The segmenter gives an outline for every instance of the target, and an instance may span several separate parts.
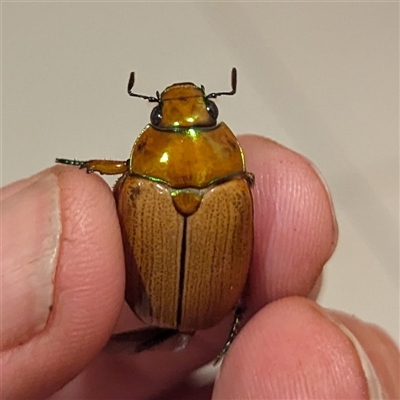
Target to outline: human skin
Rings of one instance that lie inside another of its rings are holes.
[[[315,303],[324,266],[332,254],[337,242],[338,230],[329,193],[319,174],[306,158],[270,140],[256,136],[243,136],[239,139],[246,155],[247,169],[256,175],[256,183],[253,190],[255,231],[254,255],[245,294],[247,309],[245,323],[223,362],[215,384],[199,387],[190,377],[191,373],[217,356],[227,337],[232,319],[230,315],[216,327],[196,333],[184,351],[154,350],[135,355],[102,350],[113,330],[133,329],[143,325],[123,304],[124,286],[124,268],[122,244],[113,196],[105,182],[95,174],[89,175],[75,167],[55,166],[32,177],[4,187],[1,192],[2,210],[2,298],[1,387],[3,399],[208,399],[358,399],[399,397],[399,353],[394,343],[380,328],[344,314],[324,309]]]

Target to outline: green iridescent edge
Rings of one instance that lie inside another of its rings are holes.
[[[224,183],[229,181],[237,177],[247,178],[247,171],[238,171],[222,177],[214,179],[205,186],[201,187],[192,187],[176,188],[172,186],[167,182],[159,178],[154,177],[142,174],[130,174],[133,176],[146,179],[156,183],[160,183],[172,189],[171,193],[172,197],[184,191],[192,191],[197,192],[200,190],[208,188],[212,186]]]

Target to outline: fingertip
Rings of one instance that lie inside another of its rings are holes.
[[[80,372],[104,345],[116,322],[123,299],[124,287],[124,272],[123,253],[119,226],[112,194],[109,188],[102,179],[94,175],[90,175],[71,167],[57,166],[46,171],[45,175],[51,174],[55,176],[59,187],[61,221],[62,229],[59,244],[57,264],[53,286],[54,295],[50,314],[43,330],[19,346],[7,350],[2,353],[3,373],[3,396],[11,398],[26,398],[45,397],[57,390]]]
[[[270,304],[253,317],[239,334],[223,363],[221,371],[215,386],[214,398],[234,399],[234,398],[316,398],[322,399],[341,398],[367,399],[369,396],[367,380],[358,355],[351,340],[332,322],[316,304],[309,300],[298,297],[282,299]]]
[[[370,392],[375,394],[372,398],[384,398],[396,399],[400,397],[400,352],[398,346],[383,329],[374,324],[364,322],[352,315],[348,315],[341,312],[326,310],[334,322],[346,332],[350,332],[356,348],[362,348],[360,358],[363,358],[367,377],[369,377]],[[386,396],[382,396],[382,392],[386,394]]]
[[[252,268],[250,274],[251,298],[252,308],[257,309],[269,302],[283,297],[296,295],[309,296],[321,274],[324,265],[333,253],[337,240],[337,224],[329,192],[326,185],[312,163],[301,155],[269,139],[253,135],[239,137],[246,157],[247,169],[255,174],[255,185],[253,191],[254,206],[255,238]]]
[[[83,321],[87,321],[91,324],[87,327],[95,337],[101,332],[95,321],[107,322],[107,336],[114,326],[122,304],[125,283],[124,260],[121,235],[113,194],[105,181],[97,175],[88,174],[75,168],[56,166],[61,192],[62,223],[63,227],[56,281],[55,308],[58,300],[63,301],[64,296],[69,296],[65,304],[75,316],[77,325],[83,326]]]

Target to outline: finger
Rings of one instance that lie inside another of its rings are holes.
[[[273,398],[338,399],[398,398],[399,352],[389,338],[375,327],[364,323],[348,316],[340,317],[320,307],[313,302],[299,297],[291,297],[274,302],[262,309],[242,330],[225,359],[215,385],[214,398],[235,399],[268,399]]]
[[[249,298],[255,310],[276,297],[294,294],[308,295],[320,275],[323,263],[328,259],[336,240],[336,231],[332,208],[325,186],[309,162],[304,158],[286,148],[266,139],[251,136],[239,138],[245,152],[248,170],[255,173],[256,183],[253,191],[255,208],[255,254],[250,277]],[[182,380],[195,369],[213,359],[219,352],[227,339],[232,322],[232,316],[228,316],[224,322],[213,328],[196,333],[185,351],[179,353],[156,350],[134,355],[116,355],[102,354],[92,365],[88,373],[68,389],[66,387],[62,398],[72,398],[67,390],[75,390],[78,385],[85,393],[90,392],[97,398],[125,398],[134,392],[139,398],[151,398]],[[138,319],[129,321],[131,325],[125,325],[123,329],[136,329],[139,325]],[[130,318],[125,316],[124,321]]]
[[[51,397],[49,400],[59,400],[64,399],[66,400],[77,399],[81,400],[88,399],[98,400],[143,399],[147,398],[140,389],[133,387],[127,378],[124,382],[120,379],[114,380],[114,378],[117,374],[106,375],[104,370],[104,378],[113,382],[113,389],[109,386],[104,388],[101,381],[97,382],[102,386],[98,388],[93,384],[87,382],[91,379],[91,372],[94,370],[88,370],[80,375],[74,382],[68,385]],[[167,383],[165,390],[161,390],[153,399],[166,400],[202,400],[211,398],[214,384],[209,382],[205,383],[198,382],[189,378],[173,387]],[[147,381],[146,376],[142,376],[142,380],[146,381],[149,386],[156,383],[152,381]],[[117,367],[113,363],[112,367]]]
[[[328,313],[333,320],[348,334],[353,335],[358,342],[361,348],[361,353],[360,357],[363,364],[366,364],[366,375],[369,375],[370,398],[379,398],[379,384],[386,398],[396,399],[400,397],[400,356],[398,347],[382,329],[375,325],[366,323],[354,317],[342,313],[329,310]],[[368,371],[368,362],[372,364],[374,371]],[[378,382],[374,382],[373,372],[377,374]],[[365,352],[365,357],[362,353]]]
[[[203,384],[194,381],[190,379],[184,382],[169,390],[163,393],[159,396],[159,400],[188,400],[186,399],[195,400],[202,400],[211,399],[213,391],[213,383]]]
[[[61,390],[51,397],[52,400],[89,399],[103,400],[136,398],[141,399],[151,399],[159,396],[184,380],[195,370],[214,358],[222,348],[228,334],[232,320],[229,316],[219,325],[205,331],[200,331],[195,334],[187,348],[182,351],[168,351],[157,348],[137,354],[125,353],[111,354],[103,352],[97,356],[85,371]]]
[[[328,190],[315,168],[306,158],[270,140],[256,136],[243,136],[240,141],[246,155],[247,169],[255,174],[255,186],[253,191],[254,207],[255,240],[252,266],[249,279],[250,301],[253,309],[257,310],[268,302],[287,296],[297,295],[308,296],[318,282],[323,266],[330,257],[336,245],[337,239],[337,226],[332,204]]]
[[[45,170],[33,176],[18,181],[10,184],[0,189],[0,201],[2,201],[21,190],[38,181],[42,177],[48,176],[47,175],[49,170]]]
[[[3,189],[2,213],[2,311],[2,346],[1,350],[2,376],[2,398],[22,399],[44,397],[57,390],[78,374],[99,351],[107,340],[118,316],[122,300],[124,280],[122,247],[113,198],[109,188],[100,178],[88,175],[72,168],[56,167],[27,180],[15,184]]]

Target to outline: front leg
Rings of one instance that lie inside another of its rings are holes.
[[[105,160],[92,160],[84,161],[56,158],[56,163],[77,166],[81,169],[86,169],[87,173],[97,172],[101,174],[110,175],[125,174],[129,169],[129,159],[125,161]]]

